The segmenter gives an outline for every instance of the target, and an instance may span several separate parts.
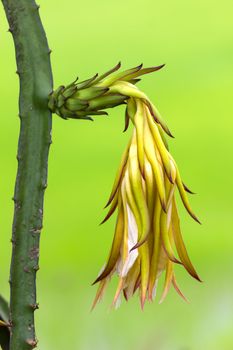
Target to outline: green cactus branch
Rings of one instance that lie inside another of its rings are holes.
[[[2,0],[9,25],[9,30],[13,36],[15,46],[17,66],[17,71],[20,81],[19,113],[20,121],[20,132],[17,157],[18,161],[18,169],[15,188],[14,201],[15,202],[12,241],[13,248],[12,253],[10,284],[11,293],[10,304],[11,337],[10,344],[10,350],[26,350],[34,348],[37,342],[35,334],[34,312],[37,308],[36,285],[36,274],[38,266],[40,233],[42,228],[44,190],[47,183],[47,165],[49,149],[51,142],[51,113],[48,107],[48,96],[52,89],[52,75],[50,63],[50,52],[38,12],[38,7],[33,0]]]

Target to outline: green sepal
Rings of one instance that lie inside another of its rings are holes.
[[[76,84],[77,88],[79,89],[83,89],[88,87],[91,86],[92,82],[93,84],[94,82],[98,76],[98,73],[96,73],[92,78],[88,79]]]
[[[119,70],[119,69],[121,66],[121,62],[118,63],[118,64],[111,69],[105,73],[101,75],[95,80],[95,85],[98,81],[99,82],[111,74],[118,70]]]
[[[64,105],[66,99],[65,98],[62,94],[59,94],[59,95],[57,99],[57,107],[60,108]]]
[[[79,117],[79,116],[83,116],[98,115],[108,115],[108,113],[104,111],[100,110],[101,111],[79,111],[74,114]]]
[[[89,100],[100,96],[107,92],[110,89],[108,88],[95,86],[84,89],[78,90],[77,90],[75,94],[74,93],[73,98],[75,98],[83,100]]]
[[[87,105],[89,105],[87,101],[71,98],[67,99],[67,100],[65,104],[65,107],[72,112],[73,110],[73,112],[85,109],[89,106]]]
[[[105,80],[104,81],[103,85],[105,86],[113,84],[115,81],[120,80],[125,80],[125,77],[131,75],[136,72],[140,70],[142,68],[142,64],[140,65],[125,71],[121,72],[118,73],[113,76],[112,76]]]
[[[75,86],[74,84],[69,87],[66,87],[62,93],[62,94],[64,97],[66,99],[72,96],[77,90],[76,84]]]
[[[124,103],[127,98],[128,97],[121,95],[117,94],[113,95],[115,94],[110,95],[109,93],[109,95],[105,95],[89,101],[89,105],[87,109],[88,110],[96,110],[103,109],[112,108],[119,105]]]
[[[65,87],[63,86],[58,87],[55,91],[54,91],[50,94],[49,98],[48,107],[52,112],[56,112],[55,111],[57,104],[57,100],[60,94],[64,89]]]
[[[166,65],[164,64],[161,65],[147,68],[145,68],[141,69],[134,72],[130,73],[126,75],[125,74],[124,80],[127,81],[131,81],[129,80],[134,79],[139,76],[153,72],[157,71],[161,69]]]

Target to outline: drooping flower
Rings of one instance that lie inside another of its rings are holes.
[[[121,104],[126,104],[125,121],[125,131],[131,121],[133,125],[133,130],[131,138],[122,158],[107,205],[110,209],[102,223],[109,219],[113,213],[117,210],[117,217],[113,242],[107,262],[94,283],[98,282],[99,286],[93,306],[101,299],[112,276],[117,275],[119,279],[118,286],[113,301],[113,305],[118,305],[122,293],[127,301],[138,289],[139,291],[142,309],[146,300],[153,301],[155,294],[158,280],[164,270],[166,274],[161,302],[165,298],[171,285],[185,299],[177,284],[174,269],[176,264],[182,265],[192,277],[200,281],[199,277],[189,258],[181,233],[175,197],[177,189],[185,207],[194,220],[199,221],[191,209],[188,199],[187,192],[193,193],[183,184],[176,162],[169,152],[166,140],[165,133],[172,137],[171,132],[163,121],[157,109],[145,94],[134,85],[139,81],[138,76],[158,70],[164,66],[142,68],[142,65],[129,70],[113,74],[120,68],[120,63],[113,69],[99,77],[95,75],[92,79],[80,83],[74,82],[66,87],[62,86],[51,94],[49,105],[52,110],[64,118],[91,119],[91,115],[107,114],[104,110]]]

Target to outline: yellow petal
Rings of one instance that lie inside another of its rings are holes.
[[[172,204],[171,204],[168,211],[168,214],[164,213],[164,211],[161,211],[160,225],[162,241],[163,242],[163,246],[167,255],[170,260],[176,263],[180,263],[179,260],[176,259],[171,243],[170,239],[169,234],[170,225],[168,225],[169,217],[171,214]]]
[[[144,130],[144,142],[145,152],[148,159],[152,167],[155,179],[155,183],[156,182],[161,204],[164,210],[166,210],[166,198],[165,193],[164,178],[162,170],[155,153],[155,147],[154,142],[148,125],[145,121]]]
[[[116,193],[114,196],[109,210],[107,214],[100,224],[100,225],[106,222],[112,215],[115,211],[117,207],[118,203],[118,189]]]
[[[115,267],[118,257],[119,257],[120,249],[122,242],[124,230],[124,220],[123,209],[122,205],[120,205],[116,224],[114,237],[112,245],[111,250],[106,266],[103,271],[94,282],[93,284],[94,284],[100,281],[110,274],[114,267]]]
[[[178,255],[179,255],[180,259],[188,273],[193,277],[199,281],[201,281],[193,265],[192,264],[187,252],[182,236],[180,229],[180,222],[175,201],[175,199],[173,199],[172,212],[172,220],[171,218],[173,236],[175,243]]]
[[[147,96],[134,85],[128,82],[122,81],[118,81],[111,86],[110,85],[109,92],[112,93],[116,93],[130,97],[132,97],[142,99],[147,99]]]
[[[141,102],[140,100],[136,99],[136,104],[137,108],[136,113],[134,119],[134,123],[136,128],[137,142],[137,148],[139,164],[140,170],[143,175],[144,169],[144,148],[143,144],[144,140],[143,139],[144,133],[143,128],[144,130],[144,118],[146,117],[145,114],[142,113],[145,112]]]
[[[158,127],[154,121],[153,120],[148,108],[146,107],[145,106],[146,111],[146,115],[149,127],[155,143],[156,144],[161,157],[164,168],[169,179],[171,183],[174,183],[175,179],[174,177],[175,173],[174,172],[174,167],[172,170],[172,167],[170,159],[169,154],[164,144],[158,129]]]
[[[183,299],[185,301],[188,303],[189,302],[180,289],[177,283],[175,278],[175,274],[173,273],[172,283],[174,287],[174,288],[176,291]]]
[[[162,296],[159,303],[161,304],[164,300],[166,297],[169,290],[171,286],[173,275],[173,263],[169,260],[167,261],[166,274],[165,281]]]
[[[132,192],[135,200],[136,205],[140,214],[141,222],[142,224],[141,231],[139,231],[139,240],[138,244],[134,248],[139,247],[146,239],[149,233],[150,225],[148,210],[142,184],[142,179],[141,174],[139,169],[138,158],[136,138],[136,134],[134,130],[134,133],[131,144],[129,154],[129,173],[130,183],[132,188]]]
[[[112,201],[114,197],[115,196],[121,181],[123,176],[128,157],[130,142],[129,143],[126,148],[123,154],[118,171],[117,172],[113,186],[109,199],[105,207],[107,207]]]
[[[176,178],[176,182],[181,198],[184,205],[186,209],[192,218],[200,224],[202,224],[193,212],[189,203],[188,197],[183,185],[179,171],[177,166],[173,158],[171,156],[171,158],[173,162],[176,167],[176,174],[177,172]]]
[[[173,137],[173,136],[170,131],[168,127],[163,120],[159,112],[152,102],[147,98],[146,100],[145,98],[145,103],[146,103],[156,123],[160,124],[163,130],[171,137]]]
[[[151,300],[153,299],[153,295],[155,283],[158,275],[158,268],[160,253],[161,247],[160,228],[160,224],[161,208],[160,201],[158,195],[156,197],[154,212],[153,219],[153,226],[152,231],[153,237],[153,241],[152,256],[151,261],[150,276],[148,292],[149,298]]]
[[[152,214],[153,212],[156,191],[154,181],[154,177],[151,165],[146,157],[145,156],[144,169],[144,174],[146,186],[146,192],[147,204],[149,212],[150,213]]]
[[[118,300],[119,300],[120,294],[124,287],[124,283],[125,279],[121,277],[118,283],[117,289],[112,303],[113,308],[115,306],[116,308],[117,304]]]
[[[106,279],[101,280],[99,286],[94,300],[91,308],[91,311],[95,308],[96,304],[101,300],[104,294],[105,290],[107,286],[108,280],[108,278],[104,278]]]
[[[141,284],[140,288],[141,294],[141,308],[143,309],[146,298],[148,287],[150,272],[150,266],[149,251],[148,244],[146,241],[143,245],[138,248],[140,257],[141,259],[141,272],[140,270],[141,278]]]
[[[126,189],[127,202],[133,214],[138,228],[138,232],[142,232],[143,229],[142,228],[141,216],[138,208],[136,204],[134,196],[132,190],[132,188],[129,177],[129,171],[130,170],[126,169],[125,176],[125,191]]]
[[[136,283],[140,272],[140,258],[138,257],[133,266],[129,272],[126,278],[124,292],[124,294],[127,301],[133,295],[135,286]]]

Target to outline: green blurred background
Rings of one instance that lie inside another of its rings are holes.
[[[197,225],[180,206],[183,234],[192,259],[204,282],[200,284],[190,278],[180,267],[176,268],[180,286],[191,302],[186,305],[172,289],[165,302],[159,306],[158,299],[152,304],[146,304],[145,311],[141,312],[138,298],[123,303],[119,310],[108,312],[115,285],[113,281],[103,302],[90,314],[90,308],[96,289],[91,284],[105,260],[113,237],[114,219],[103,226],[98,226],[104,214],[103,207],[108,196],[122,152],[132,130],[122,134],[124,107],[110,111],[110,117],[97,117],[94,123],[82,121],[64,121],[54,115],[53,128],[53,144],[51,149],[49,165],[49,184],[45,200],[44,228],[41,241],[40,270],[38,274],[38,301],[41,309],[36,313],[39,349],[114,350],[233,350],[233,276],[232,260],[233,244],[232,183],[233,163],[232,159],[233,97],[233,0],[157,1],[152,0],[84,1],[40,0],[41,15],[53,53],[52,57],[55,85],[71,82],[77,75],[84,79],[97,72],[102,72],[110,68],[120,60],[125,68],[143,63],[147,66],[166,63],[166,67],[160,71],[144,78],[140,86],[156,104],[176,138],[169,141],[171,151],[176,158],[185,181],[198,195],[191,197],[192,206],[202,221],[202,226]],[[11,248],[10,242],[13,207],[12,197],[16,170],[16,153],[19,124],[17,113],[18,80],[16,73],[13,44],[2,8],[0,14],[0,165],[0,292],[7,297],[9,292],[8,277]]]

